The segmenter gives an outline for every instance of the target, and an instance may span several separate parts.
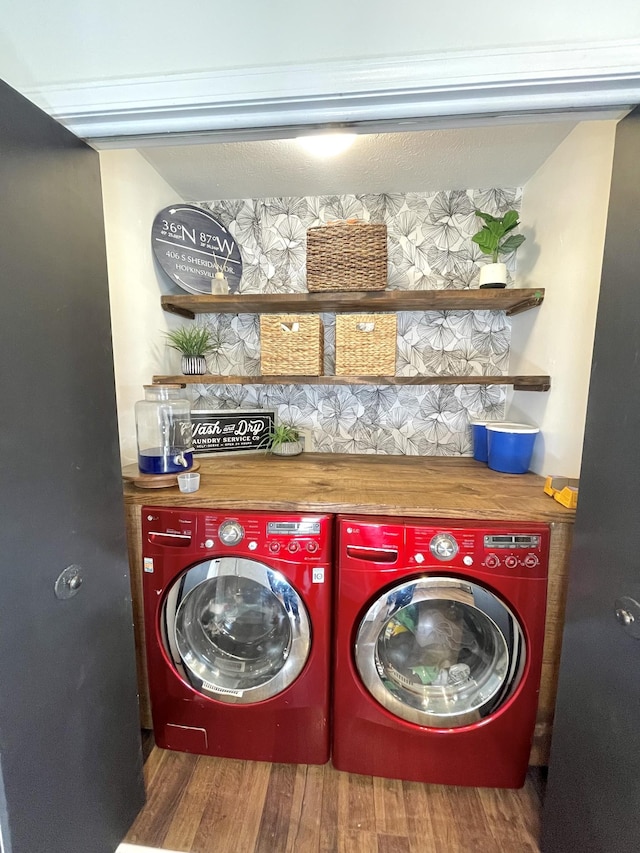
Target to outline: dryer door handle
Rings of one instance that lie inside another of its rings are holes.
[[[397,549],[390,549],[350,545],[346,545],[346,555],[351,558],[370,562],[385,563],[394,563],[398,560],[399,553]]]

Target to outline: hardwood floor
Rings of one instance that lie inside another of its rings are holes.
[[[544,779],[540,770],[532,768],[524,788],[519,790],[485,789],[437,786],[362,776],[337,771],[329,764],[321,766],[273,764],[197,756],[151,748],[145,767],[148,801],[125,839],[128,843],[193,853],[343,853],[537,853],[540,809]]]

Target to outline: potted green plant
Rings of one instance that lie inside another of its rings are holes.
[[[303,448],[299,433],[296,427],[288,424],[281,423],[275,427],[269,438],[268,450],[275,455],[286,456],[292,456],[300,454]]]
[[[525,235],[511,233],[519,224],[519,213],[514,210],[507,211],[504,215],[497,217],[490,214],[476,209],[475,213],[485,224],[472,238],[483,253],[491,256],[492,262],[481,267],[480,272],[480,287],[505,287],[507,279],[506,263],[500,261],[500,257],[508,255],[515,251],[525,240]]]
[[[178,351],[182,354],[181,365],[182,372],[186,375],[201,375],[207,372],[206,360],[206,354],[211,351],[213,345],[211,333],[207,327],[191,325],[180,327],[166,333],[169,347]]]

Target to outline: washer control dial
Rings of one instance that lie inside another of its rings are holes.
[[[491,553],[486,556],[485,561],[485,566],[491,569],[496,568],[500,565],[500,561],[496,554]]]
[[[518,559],[514,556],[511,555],[506,557],[505,562],[505,566],[510,569],[517,568],[518,564]]]
[[[440,561],[447,561],[453,559],[458,552],[458,545],[455,539],[451,534],[445,533],[440,533],[432,538],[430,545],[430,550],[433,556]]]
[[[218,535],[221,543],[227,546],[231,546],[239,544],[244,537],[244,529],[238,521],[228,520],[221,523],[218,530]]]

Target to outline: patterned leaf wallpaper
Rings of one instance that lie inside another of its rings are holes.
[[[424,193],[249,199],[197,203],[209,210],[232,232],[241,250],[244,268],[239,292],[306,292],[306,229],[336,219],[356,218],[388,225],[388,288],[392,290],[464,288],[477,287],[480,266],[488,260],[470,239],[482,225],[473,212],[475,207],[498,215],[521,204],[521,189],[491,189]],[[469,420],[478,417],[500,420],[504,417],[506,386],[442,385],[405,386],[191,385],[194,408],[209,409],[244,407],[276,408],[279,419],[312,432],[315,451],[420,455],[469,455],[472,451]],[[452,374],[499,375],[508,371],[511,326],[504,312],[399,312],[397,336],[397,376]],[[215,349],[206,361],[212,373],[252,375],[260,374],[259,316],[248,315],[200,315],[197,321],[209,327],[215,338]],[[325,374],[335,372],[335,316],[326,314],[322,316],[325,331]],[[515,257],[507,259],[510,286],[514,283]]]

